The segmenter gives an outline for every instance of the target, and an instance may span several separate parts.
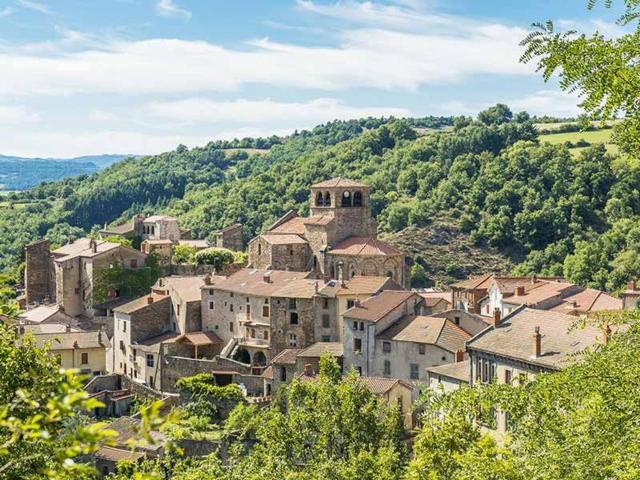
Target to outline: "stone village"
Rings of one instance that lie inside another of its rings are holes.
[[[76,368],[90,377],[86,389],[106,403],[110,416],[123,416],[135,395],[157,398],[174,398],[178,379],[200,373],[211,375],[217,385],[239,384],[249,401],[268,402],[282,385],[295,379],[314,380],[322,354],[334,356],[345,373],[353,369],[372,392],[400,405],[407,430],[413,428],[412,404],[424,389],[454,389],[479,382],[514,383],[543,372],[562,369],[577,351],[606,340],[609,332],[594,328],[570,329],[577,319],[596,312],[636,308],[640,293],[633,282],[620,298],[567,282],[561,277],[517,277],[488,274],[455,283],[448,292],[437,289],[410,290],[406,255],[379,238],[372,213],[369,186],[344,178],[334,178],[311,186],[309,217],[290,212],[247,243],[247,263],[217,270],[204,265],[172,265],[171,256],[175,245],[187,245],[197,249],[220,247],[243,252],[243,225],[232,225],[216,233],[214,242],[191,238],[172,216],[135,216],[130,223],[102,229],[99,238],[80,238],[52,251],[46,239],[27,246],[23,311],[13,321],[20,334],[31,332],[39,345],[48,344],[64,368]],[[144,297],[128,298],[116,289],[108,292],[106,301],[96,301],[100,272],[115,268],[133,271],[144,267],[151,254],[167,269]],[[97,455],[105,475],[125,453],[110,447]],[[139,250],[113,241],[113,237],[140,238]],[[506,430],[507,419],[498,413],[497,432]]]

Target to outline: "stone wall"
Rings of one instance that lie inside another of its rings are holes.
[[[44,303],[46,299],[53,302],[55,299],[55,287],[49,243],[47,240],[41,240],[25,246],[25,291],[27,304],[40,303]]]
[[[220,248],[226,248],[233,251],[243,251],[244,249],[243,228],[241,224],[235,224],[219,231],[216,235],[216,246]]]
[[[250,374],[250,367],[241,363],[219,357],[212,360],[204,359],[197,359],[173,356],[165,356],[163,359],[162,374],[162,390],[165,392],[177,392],[176,383],[178,379],[195,375],[199,373],[209,373],[227,371],[231,373]]]
[[[286,348],[305,348],[316,342],[315,331],[316,311],[314,299],[295,299],[295,309],[290,308],[290,299],[273,297],[271,300],[271,357],[273,357]],[[291,324],[291,313],[297,313],[297,324]]]
[[[327,254],[328,272],[335,272],[337,277],[339,269],[338,264],[342,263],[343,267],[343,275],[345,279],[349,279],[356,275],[390,277],[399,284],[406,287],[409,280],[404,255],[388,256],[339,255],[333,254],[330,250]]]
[[[295,243],[293,244],[277,244],[271,246],[271,262],[269,268],[276,270],[307,271],[311,270],[313,266],[312,259],[312,254],[308,243]]]

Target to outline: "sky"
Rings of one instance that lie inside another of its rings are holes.
[[[518,62],[523,49],[518,45],[535,21],[553,20],[557,26],[618,36],[620,29],[615,23],[616,11],[599,6],[588,12],[584,0],[69,0],[0,0],[0,154],[35,157],[67,157],[102,153],[152,154],[173,149],[180,143],[192,147],[217,139],[253,136],[283,135],[329,121],[374,116],[470,115],[501,101],[516,111],[572,117],[580,112],[578,97],[561,92],[555,80],[545,83],[533,65]]]

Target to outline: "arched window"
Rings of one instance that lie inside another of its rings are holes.
[[[261,351],[257,351],[254,355],[253,361],[253,365],[263,367],[261,366],[266,366],[267,362],[267,360],[265,354]]]
[[[351,207],[352,205],[352,199],[351,194],[349,191],[345,191],[342,195],[341,204],[342,207]]]
[[[353,206],[356,207],[362,207],[363,203],[363,201],[362,192],[358,191],[355,191],[353,195]]]
[[[262,246],[260,242],[258,245],[258,255],[260,256],[262,253]]]
[[[316,198],[316,206],[324,206],[325,202],[324,203],[324,198],[322,192],[318,192]]]
[[[327,206],[331,206],[331,197],[330,192],[326,191],[324,195],[324,205]]]

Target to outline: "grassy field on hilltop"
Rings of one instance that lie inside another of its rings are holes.
[[[610,127],[606,129],[602,129],[586,131],[568,132],[560,133],[544,134],[539,136],[540,142],[547,142],[554,145],[561,144],[568,142],[575,144],[581,140],[587,141],[590,145],[600,144],[604,144],[609,154],[619,154],[618,148],[615,144],[611,143],[611,136],[613,131]],[[576,147],[570,148],[572,155],[576,156],[588,147]]]

